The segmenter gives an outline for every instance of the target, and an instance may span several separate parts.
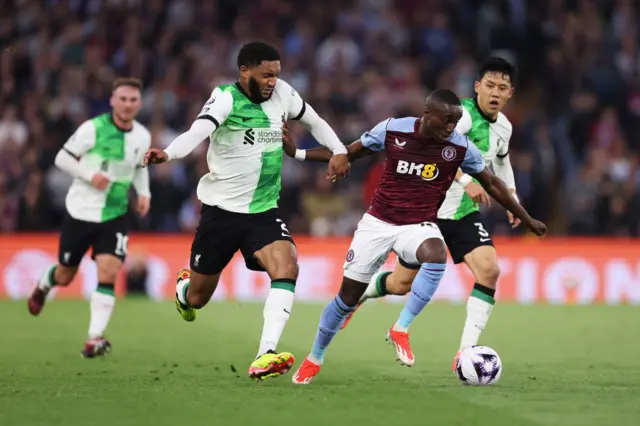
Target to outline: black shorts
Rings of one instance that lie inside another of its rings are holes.
[[[221,272],[231,260],[239,249],[244,257],[247,268],[256,271],[265,271],[253,256],[255,252],[276,241],[283,240],[294,242],[286,226],[280,216],[278,207],[261,213],[247,214],[227,211],[215,206],[210,206],[203,204],[199,223],[191,247],[190,267],[195,272],[206,275],[213,275]]]
[[[74,267],[78,266],[88,249],[92,247],[92,259],[101,254],[111,254],[124,261],[127,252],[128,230],[126,215],[102,223],[88,222],[75,219],[67,213],[64,219],[59,240],[59,263],[64,266]]]
[[[493,246],[493,242],[490,235],[486,230],[479,212],[474,212],[458,220],[453,220],[439,219],[438,224],[454,263],[458,264],[464,261],[464,256],[480,246]]]

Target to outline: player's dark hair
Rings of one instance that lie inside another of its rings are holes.
[[[141,93],[143,89],[143,84],[141,80],[137,78],[133,77],[121,77],[116,79],[115,79],[112,85],[112,91],[114,91],[120,87],[125,86],[137,88]]]
[[[452,90],[446,89],[438,89],[430,93],[427,99],[427,102],[434,102],[439,103],[445,105],[461,105],[461,101],[459,97]]]
[[[255,41],[243,45],[238,54],[237,61],[238,68],[244,65],[244,66],[251,67],[259,65],[264,61],[280,61],[280,55],[277,49],[272,45],[262,42]]]
[[[515,81],[517,72],[515,66],[503,58],[499,57],[489,57],[482,62],[479,67],[478,76],[478,81],[480,81],[486,74],[490,72],[501,73],[509,76],[510,81],[512,86],[515,85]]]

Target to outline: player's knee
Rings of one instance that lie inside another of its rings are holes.
[[[67,286],[71,283],[75,276],[77,272],[78,268],[76,267],[72,268],[63,266],[58,264],[54,273],[54,281],[57,286]]]
[[[417,258],[421,264],[428,263],[437,263],[442,264],[446,263],[447,257],[446,247],[444,243],[441,239],[435,238],[430,238],[423,242],[420,246],[417,251]]]

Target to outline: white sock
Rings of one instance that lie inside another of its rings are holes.
[[[89,339],[95,339],[103,336],[109,322],[115,303],[115,296],[112,294],[108,294],[100,289],[98,289],[92,294],[90,302],[90,314],[89,335]]]
[[[389,274],[389,271],[379,271],[373,275],[365,292],[361,298],[360,303],[368,299],[375,298],[384,297],[388,293],[382,293],[381,290],[379,281],[382,274]]]
[[[37,284],[38,288],[44,292],[48,292],[55,284],[53,281],[53,276],[55,269],[58,265],[50,265],[44,272]]]
[[[263,310],[264,322],[263,329],[257,357],[269,351],[275,351],[291,312],[294,301],[293,284],[291,284],[291,289],[281,288],[271,288]]]
[[[187,289],[190,283],[190,279],[185,279],[183,280],[179,280],[176,285],[176,292],[179,302],[186,306],[190,306],[188,302],[187,303],[186,295]]]
[[[475,290],[474,290],[468,299],[466,310],[467,310],[467,315],[460,343],[460,350],[464,349],[471,346],[477,345],[481,334],[483,331],[490,317],[495,301],[492,297],[482,293],[479,298],[474,295]]]

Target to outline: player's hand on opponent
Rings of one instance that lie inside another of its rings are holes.
[[[102,174],[101,173],[98,173],[94,174],[91,180],[91,185],[95,188],[99,190],[104,190],[108,187],[110,183],[110,179]]]
[[[486,204],[487,206],[491,206],[491,200],[488,194],[482,186],[474,182],[469,182],[464,188],[467,195],[471,198],[474,203]]]
[[[531,218],[525,222],[525,226],[536,235],[539,236],[543,236],[547,233],[547,228],[545,224],[535,219]]]
[[[138,196],[137,201],[136,210],[140,216],[141,217],[145,217],[148,213],[150,209],[150,198],[145,196]]]
[[[296,146],[290,135],[290,130],[288,126],[287,122],[284,122],[282,129],[282,134],[283,148],[287,156],[294,158],[296,151]]]
[[[340,179],[345,178],[349,175],[350,167],[349,159],[347,154],[338,154],[332,156],[329,162],[327,174],[327,178],[334,182]]]
[[[145,155],[143,162],[144,167],[149,164],[160,164],[168,161],[168,155],[163,150],[155,148],[151,148]]]

